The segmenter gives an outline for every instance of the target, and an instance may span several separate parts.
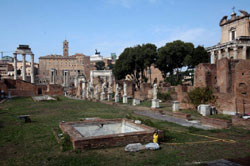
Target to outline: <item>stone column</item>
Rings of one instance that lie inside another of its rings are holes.
[[[90,82],[93,83],[93,71],[90,71]]]
[[[236,45],[233,50],[234,50],[233,59],[238,59],[238,55],[237,57],[238,51],[237,53],[238,49]]]
[[[221,50],[218,50],[218,59],[219,61],[222,57]]]
[[[69,75],[68,71],[64,71],[64,86],[67,87],[68,85],[68,75]]]
[[[225,48],[225,54],[228,59],[230,59],[229,50],[229,48]]]
[[[14,55],[14,80],[17,80],[17,53],[12,54]]]
[[[31,83],[35,83],[35,79],[34,76],[35,78],[34,73],[34,54],[31,54]]]
[[[128,103],[127,90],[127,86],[126,82],[124,82],[123,87],[124,92],[123,97],[123,102],[124,104]]]
[[[242,59],[247,59],[246,54],[247,50],[247,46],[245,45],[244,44],[242,51]]]
[[[115,97],[115,102],[118,103],[119,101],[119,84],[116,84],[116,88]]]
[[[105,81],[102,85],[101,99],[101,101],[106,100],[105,92],[106,86],[106,85]]]
[[[211,64],[215,64],[215,56],[214,51],[211,51],[210,62]]]
[[[22,59],[23,57],[22,62],[22,67],[23,65],[22,70],[22,78],[25,82],[26,80],[26,54],[22,54]]]
[[[112,101],[112,98],[113,90],[111,85],[109,85],[108,92],[108,101]]]
[[[151,108],[159,108],[159,99],[157,99],[158,88],[156,83],[155,85],[154,83],[153,88],[153,96]]]

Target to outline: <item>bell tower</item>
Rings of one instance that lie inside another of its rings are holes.
[[[65,57],[69,56],[69,49],[68,44],[69,44],[67,40],[64,40],[63,45],[63,56]]]

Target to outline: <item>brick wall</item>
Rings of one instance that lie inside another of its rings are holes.
[[[5,92],[7,96],[8,92],[9,91],[10,91],[12,96],[33,96],[45,94],[48,95],[63,95],[63,87],[59,85],[36,85],[22,80],[18,80],[4,79],[1,83],[0,88],[5,88]]]
[[[221,129],[230,127],[231,126],[231,122],[229,120],[219,119],[204,117],[201,118],[201,123],[204,125],[208,125],[213,127]]]
[[[244,126],[248,128],[249,130],[250,128],[250,119],[245,119],[235,116],[233,116],[232,119],[232,124],[235,126]]]

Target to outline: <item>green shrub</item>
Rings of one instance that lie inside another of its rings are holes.
[[[189,92],[188,93],[188,101],[194,105],[196,107],[201,104],[211,103],[215,102],[215,96],[213,94],[212,90],[210,88],[206,87],[207,88],[201,88],[199,87]]]
[[[171,100],[172,99],[170,93],[168,92],[169,93],[164,93],[160,92],[157,94],[159,99],[165,101]]]

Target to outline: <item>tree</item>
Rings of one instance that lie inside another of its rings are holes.
[[[172,76],[174,69],[177,69],[177,80],[178,78],[178,68],[180,68],[184,66],[184,60],[186,56],[192,56],[193,51],[194,49],[194,45],[191,43],[186,43],[182,41],[179,40],[168,43],[166,43],[166,45],[158,49],[158,53],[157,58],[156,65],[162,73],[164,78],[166,78],[169,72]]]
[[[104,70],[105,68],[105,63],[103,61],[100,61],[96,62],[95,66],[97,70]]]
[[[210,58],[208,53],[203,46],[197,46],[194,50],[192,54],[185,57],[184,64],[190,68],[195,68],[195,66],[196,66],[200,63],[208,63]]]
[[[128,76],[133,80],[137,87],[138,88],[140,88],[140,83],[142,82],[146,82],[147,78],[146,78],[144,73],[146,69],[152,65],[155,62],[157,53],[157,48],[155,45],[151,44],[142,44],[144,45],[139,45],[132,47],[127,48],[122,52],[113,69],[113,71],[114,75],[117,80],[124,79]]]

